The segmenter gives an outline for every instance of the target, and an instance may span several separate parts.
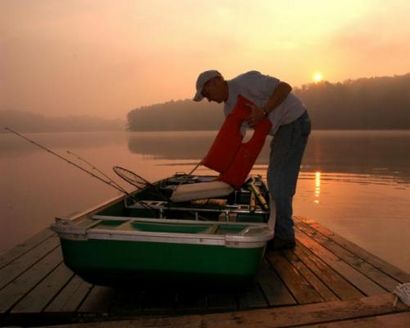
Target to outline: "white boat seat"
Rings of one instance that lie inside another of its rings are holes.
[[[228,184],[224,182],[220,181],[212,181],[210,182],[204,182],[178,185],[173,192],[170,198],[171,202],[184,202],[194,200],[210,198],[221,197],[229,195],[234,189]]]

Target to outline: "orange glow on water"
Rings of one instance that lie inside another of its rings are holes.
[[[321,186],[321,173],[320,171],[316,171],[315,174],[315,181],[314,179],[315,185],[314,197],[315,196],[314,202],[315,204],[319,204],[321,202],[319,201]]]

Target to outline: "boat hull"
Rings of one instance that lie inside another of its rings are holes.
[[[61,244],[66,265],[84,279],[93,284],[119,286],[132,282],[132,286],[139,287],[146,285],[192,285],[190,284],[237,286],[246,285],[252,283],[264,251],[264,246],[253,248],[235,248],[213,245],[196,245],[169,243],[122,241],[104,240],[70,240],[62,239]]]

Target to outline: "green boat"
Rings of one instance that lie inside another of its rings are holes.
[[[176,175],[125,196],[118,197],[78,216],[74,219],[57,219],[51,228],[59,235],[65,264],[77,274],[91,283],[102,285],[121,285],[130,283],[142,286],[148,284],[202,284],[238,286],[252,282],[264,253],[266,244],[273,234],[266,223],[269,217],[269,210],[263,200],[267,195],[267,190],[261,179],[257,177],[250,180],[239,190],[225,190],[217,197],[202,199],[195,199],[203,195],[203,191],[196,197],[190,190],[189,197],[194,199],[175,202],[174,191],[184,185],[192,189],[197,184],[212,182],[216,177]]]

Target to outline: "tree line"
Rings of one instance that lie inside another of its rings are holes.
[[[299,88],[294,88],[293,92],[298,95],[308,108],[315,129],[410,129],[410,73],[400,76],[365,78],[335,83],[331,83],[326,81],[304,85]],[[160,131],[183,130],[214,130],[219,128],[223,120],[223,106],[205,101],[198,103],[188,100],[179,100],[137,108],[130,111],[127,116],[128,128],[133,131]]]

